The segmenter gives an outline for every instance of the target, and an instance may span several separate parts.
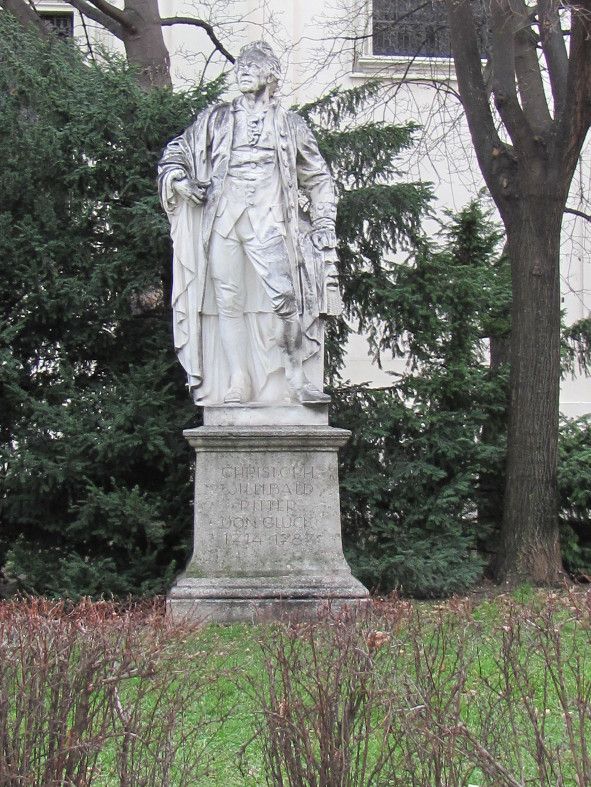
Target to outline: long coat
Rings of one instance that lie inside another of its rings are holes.
[[[159,188],[161,202],[169,217],[173,242],[173,287],[172,298],[175,348],[180,361],[187,373],[189,388],[198,388],[204,376],[201,340],[201,321],[208,265],[208,245],[228,170],[234,131],[234,103],[221,103],[202,111],[186,131],[167,145],[159,164]],[[321,347],[319,322],[324,288],[322,258],[309,241],[310,223],[299,209],[299,187],[309,198],[309,214],[313,224],[317,219],[336,218],[336,205],[333,182],[327,166],[320,154],[314,136],[301,117],[273,102],[273,120],[282,188],[282,196],[293,281],[303,325],[307,356]],[[198,207],[177,197],[173,189],[174,181],[184,177],[210,183],[204,204]]]

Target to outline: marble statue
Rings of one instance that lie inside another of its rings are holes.
[[[195,403],[205,405],[292,402],[310,405],[324,404],[330,399],[323,391],[323,317],[341,309],[335,262],[335,230],[336,202],[333,181],[313,135],[301,117],[281,106],[275,97],[281,75],[279,61],[267,43],[258,41],[242,48],[234,68],[240,95],[230,103],[220,103],[201,112],[191,126],[167,145],[159,165],[160,198],[170,220],[174,251],[172,295],[175,349],[188,377],[188,386]]]
[[[186,131],[167,145],[159,166],[160,198],[170,220],[173,245],[173,312],[175,349],[185,370],[194,403],[204,406],[203,425],[182,432],[195,451],[194,546],[191,560],[168,594],[168,609],[173,618],[224,623],[288,617],[315,618],[327,605],[336,610],[367,602],[368,592],[352,575],[342,552],[338,476],[338,448],[347,442],[350,432],[328,426],[328,397],[323,390],[323,319],[343,308],[338,289],[335,246],[336,201],[333,181],[310,129],[300,116],[283,108],[276,99],[281,65],[266,42],[257,42],[243,47],[234,67],[240,94],[235,100],[206,108]]]

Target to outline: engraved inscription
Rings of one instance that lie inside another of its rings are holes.
[[[244,547],[251,545],[266,544],[273,544],[277,546],[289,546],[291,547],[315,544],[321,540],[321,535],[316,533],[311,534],[307,533],[279,533],[268,535],[247,532],[231,533],[227,532],[223,534],[225,546],[231,546],[232,545]]]
[[[314,466],[303,462],[286,465],[272,466],[259,466],[250,464],[234,465],[227,465],[222,467],[221,474],[224,479],[246,479],[251,480],[284,479],[313,478],[314,474]]]
[[[316,545],[323,538],[315,530],[323,531],[317,527],[316,517],[319,511],[312,506],[315,483],[321,470],[317,467],[305,462],[260,466],[250,463],[224,464],[206,480],[205,488],[219,496],[218,516],[208,521],[207,536],[209,543],[216,543],[219,547],[249,549],[257,546],[289,549]]]

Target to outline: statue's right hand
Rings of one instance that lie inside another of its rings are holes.
[[[174,182],[173,187],[174,191],[180,198],[188,201],[198,206],[205,202],[207,189],[210,182],[203,182],[185,178]]]

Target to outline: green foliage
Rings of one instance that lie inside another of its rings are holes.
[[[21,588],[55,595],[122,594],[162,590],[185,555],[191,528],[190,453],[179,432],[194,416],[173,351],[169,323],[170,253],[167,222],[158,205],[155,187],[155,168],[163,142],[188,125],[192,116],[218,94],[219,83],[178,95],[166,90],[142,92],[125,62],[84,63],[78,51],[58,40],[42,41],[13,24],[8,14],[0,14],[0,102],[4,130],[0,140],[0,254],[3,322],[0,332],[1,437],[0,506],[0,562],[9,576],[18,578]]]
[[[416,126],[411,123],[401,126],[376,122],[348,125],[353,121],[358,122],[359,115],[367,102],[375,98],[380,84],[371,82],[349,90],[335,90],[316,102],[298,109],[317,137],[320,149],[332,172],[336,185],[339,199],[337,228],[340,279],[347,319],[329,321],[326,333],[326,374],[329,382],[336,384],[343,366],[346,343],[354,324],[360,330],[369,331],[373,340],[390,308],[391,276],[392,264],[388,256],[417,247],[421,237],[421,225],[432,197],[429,184],[400,182],[397,161],[400,152],[412,145]]]
[[[309,103],[295,108],[310,127],[318,123],[320,129],[334,129],[348,121],[354,120],[381,91],[380,80],[369,80],[363,84],[351,89],[345,90],[334,88],[324,96]]]
[[[562,556],[566,570],[577,578],[591,577],[591,424],[588,416],[574,420],[563,420],[559,436],[558,487],[559,494]],[[591,318],[584,318],[562,329],[562,376],[580,374],[589,376],[591,369]]]
[[[352,91],[337,92],[302,109],[332,170],[339,188],[338,238],[341,282],[347,317],[330,325],[327,334],[327,373],[333,388],[332,424],[351,429],[353,438],[341,453],[342,517],[346,551],[357,575],[370,587],[385,592],[399,587],[406,593],[427,596],[449,594],[466,588],[480,576],[484,560],[477,550],[485,545],[499,513],[486,505],[501,484],[505,425],[506,367],[490,370],[485,339],[507,334],[510,285],[508,267],[498,253],[499,235],[475,204],[453,219],[439,246],[425,239],[422,227],[432,196],[428,185],[402,182],[396,160],[401,150],[411,145],[415,128],[368,122],[344,129],[349,119],[357,118],[368,95],[374,98],[376,87],[372,84]],[[345,344],[353,326],[367,334],[377,363],[385,351],[409,358],[408,371],[390,387],[381,390],[343,385],[340,380]],[[492,488],[484,482],[494,477]]]
[[[568,327],[563,328],[562,333],[562,352],[563,374],[575,374],[576,371],[587,376],[591,373],[591,316],[577,321]]]
[[[573,575],[591,577],[591,415],[576,420],[564,421],[560,432],[559,451],[558,478],[563,561],[567,570]]]
[[[507,368],[490,369],[484,339],[506,333],[510,285],[506,260],[498,255],[499,234],[474,203],[454,218],[439,247],[422,240],[406,265],[391,265],[374,300],[375,344],[381,352],[390,346],[397,354],[408,353],[408,369],[392,387],[376,391],[363,386],[335,391],[334,424],[354,430],[352,440],[342,454],[343,522],[346,548],[363,581],[385,592],[396,587],[415,595],[441,595],[464,590],[481,575],[489,535],[496,524],[488,506],[492,490],[483,481],[492,477],[502,482]]]

